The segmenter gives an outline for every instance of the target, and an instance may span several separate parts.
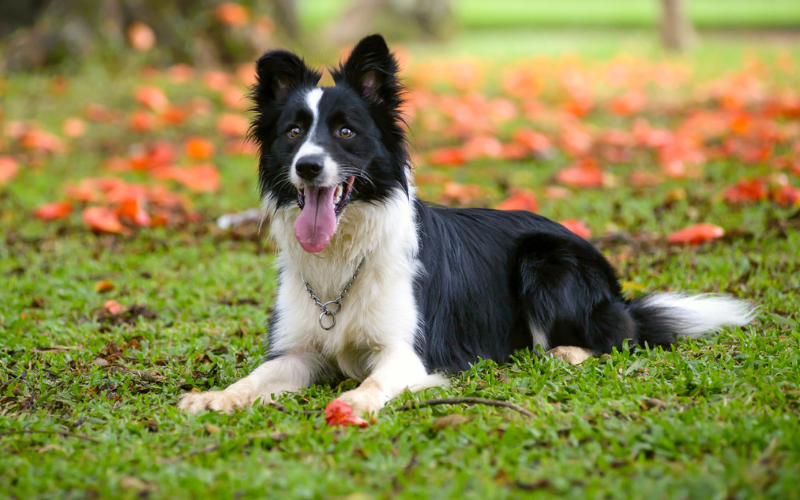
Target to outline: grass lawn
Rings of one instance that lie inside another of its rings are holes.
[[[63,118],[81,115],[87,101],[130,110],[134,87],[143,84],[161,86],[176,104],[199,95],[211,100],[214,111],[183,126],[144,133],[127,131],[125,124],[89,124],[87,135],[70,141],[67,153],[28,158],[19,175],[0,190],[0,498],[345,498],[595,498],[798,499],[800,470],[800,236],[797,211],[764,201],[742,206],[722,203],[718,193],[741,178],[772,175],[773,168],[726,159],[708,161],[697,179],[671,179],[652,186],[634,186],[624,181],[632,171],[652,166],[635,163],[614,166],[615,186],[574,191],[564,200],[543,197],[556,172],[571,162],[561,151],[540,160],[475,160],[458,169],[422,166],[419,172],[481,187],[483,195],[470,204],[492,205],[502,198],[505,184],[533,189],[539,197],[540,213],[556,220],[579,217],[595,232],[593,239],[616,266],[630,294],[670,290],[731,293],[761,306],[757,322],[704,339],[681,341],[673,350],[626,350],[573,366],[521,352],[506,365],[483,360],[452,379],[453,388],[406,395],[388,405],[368,429],[329,428],[321,417],[282,413],[266,406],[227,415],[207,413],[189,417],[173,406],[184,391],[226,387],[259,364],[266,345],[266,328],[275,285],[274,255],[263,231],[220,231],[212,224],[217,215],[257,205],[254,157],[217,154],[213,158],[223,178],[220,193],[190,195],[201,222],[176,229],[143,229],[130,236],[97,235],[82,226],[79,212],[60,222],[44,223],[30,216],[32,208],[61,198],[65,181],[110,174],[103,166],[108,156],[132,154],[144,139],[179,141],[191,134],[217,139],[213,115],[222,108],[219,95],[196,83],[171,85],[164,76],[144,77],[133,67],[114,73],[91,67],[70,77],[65,88],[44,74],[7,76],[0,99],[4,121],[36,119],[46,130],[59,131]],[[439,406],[395,413],[402,402],[460,395],[511,401],[532,411],[533,417],[487,406]],[[694,247],[669,246],[662,237],[697,221],[714,222],[729,231],[725,238]],[[280,400],[289,410],[320,409],[355,382],[318,386]],[[741,64],[746,52],[736,45],[691,55],[683,62],[712,74],[722,52],[729,64]],[[797,71],[782,74],[772,65],[779,50],[765,45],[764,81],[800,81]],[[109,318],[99,313],[109,298],[144,314]],[[601,112],[589,116],[599,127],[629,127],[628,122]],[[423,198],[440,200],[441,184],[422,184]],[[13,140],[3,135],[0,151],[14,151]],[[143,173],[126,173],[128,180],[150,182]],[[427,144],[431,138],[415,125],[415,137]],[[101,293],[95,287],[106,279],[115,289]],[[654,122],[670,124],[671,116],[647,116]],[[440,55],[412,47],[412,53],[432,58]],[[116,368],[100,365],[116,353]]]
[[[532,28],[625,28],[648,29],[657,26],[660,14],[660,0],[563,0],[556,2],[545,0],[502,0],[491,2],[480,0],[453,0],[453,9],[459,25],[467,30],[484,29]],[[772,0],[759,2],[752,0],[691,0],[685,2],[692,23],[699,29],[756,29],[791,28],[800,25],[800,4],[794,0]],[[303,24],[311,29],[317,29],[352,3],[344,0],[301,0],[299,4]]]

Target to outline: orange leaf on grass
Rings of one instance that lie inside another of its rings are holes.
[[[512,191],[512,195],[497,205],[496,208],[500,210],[519,210],[532,212],[536,212],[538,209],[538,204],[534,192],[522,189],[514,188]]]
[[[133,131],[143,132],[152,130],[156,124],[156,117],[150,112],[143,110],[136,110],[131,114],[129,124],[129,129]]]
[[[151,224],[151,219],[145,208],[145,203],[143,199],[138,197],[124,200],[120,205],[117,211],[117,214],[128,219],[138,226],[143,227],[147,227]]]
[[[19,166],[17,162],[12,158],[8,156],[0,156],[0,186],[8,182],[15,177],[19,170]]]
[[[63,152],[64,149],[62,141],[57,136],[45,131],[34,129],[26,131],[20,138],[19,142],[22,147],[33,150],[53,152]]]
[[[503,152],[503,146],[498,138],[491,136],[477,136],[468,140],[461,149],[465,159],[470,160],[480,158],[500,158]]]
[[[704,242],[713,240],[724,236],[725,232],[723,228],[709,223],[700,223],[672,233],[668,238],[668,242],[672,244],[698,244]]]
[[[190,158],[197,159],[208,159],[214,152],[214,147],[212,143],[206,139],[197,137],[187,139],[184,145],[185,151]]]
[[[467,204],[471,202],[473,198],[479,195],[481,191],[481,186],[472,184],[464,185],[454,182],[449,182],[444,185],[442,194],[446,199],[455,200],[462,204]]]
[[[461,148],[453,147],[444,147],[432,151],[429,156],[429,161],[432,165],[441,166],[450,166],[463,164],[466,161],[465,156]]]
[[[246,92],[237,87],[229,87],[222,93],[222,100],[225,105],[226,106],[233,109],[242,110],[248,109],[250,105],[245,93]]]
[[[206,71],[203,76],[203,83],[209,90],[218,91],[223,91],[229,86],[229,76],[227,73],[220,71]]]
[[[222,134],[234,137],[241,137],[246,135],[250,125],[249,121],[244,116],[227,113],[223,113],[217,120],[217,131]]]
[[[219,171],[212,165],[199,165],[192,167],[171,167],[161,170],[157,174],[158,177],[172,179],[191,190],[197,192],[214,192],[219,190],[220,186]]]
[[[246,8],[234,2],[227,2],[218,6],[215,10],[215,16],[221,23],[231,27],[237,27],[242,26],[248,22],[249,18],[249,14]]]
[[[62,124],[62,132],[67,136],[72,138],[76,138],[84,135],[86,131],[86,125],[84,121],[78,118],[72,117],[64,120]]]
[[[172,83],[182,84],[187,83],[194,77],[194,68],[186,63],[180,63],[174,65],[167,69],[167,76]]]
[[[558,182],[574,186],[585,187],[598,187],[602,185],[604,177],[602,172],[599,168],[596,160],[589,158],[585,158],[578,161],[572,166],[563,169],[556,173],[555,177]]]
[[[610,106],[612,113],[622,116],[627,116],[638,112],[644,108],[647,101],[647,97],[645,93],[641,91],[631,91],[612,100]]]
[[[155,111],[161,111],[167,108],[169,104],[169,101],[166,95],[161,89],[150,86],[143,86],[136,89],[135,96],[136,101],[143,105],[148,107]]]
[[[183,108],[172,106],[165,109],[159,116],[162,122],[166,124],[173,125],[178,125],[182,124],[186,121],[187,117],[187,113]]]
[[[329,426],[348,426],[352,425],[362,428],[366,427],[370,424],[366,420],[353,414],[353,409],[347,404],[337,399],[335,399],[328,404],[325,409],[325,419]]]
[[[591,230],[586,226],[583,222],[576,219],[567,219],[559,223],[577,235],[587,240],[592,234]]]
[[[785,185],[773,190],[770,197],[779,205],[788,207],[791,206],[800,206],[800,188],[797,188],[790,185]]]
[[[738,183],[733,186],[728,187],[723,194],[723,199],[730,203],[738,203],[755,202],[768,198],[768,190],[765,181],[761,179],[741,179]]]
[[[122,225],[116,213],[107,207],[89,207],[84,210],[82,214],[82,220],[88,227],[95,231],[109,233],[124,234],[128,234],[129,230]]]
[[[72,211],[72,204],[68,202],[56,202],[42,205],[33,211],[34,216],[44,221],[52,221],[61,219],[67,217]]]
[[[154,47],[156,42],[156,36],[152,29],[148,26],[140,22],[133,22],[127,30],[127,38],[128,42],[132,48],[138,51],[147,51]]]
[[[109,300],[105,302],[103,307],[106,312],[113,315],[119,314],[125,310],[125,307],[120,304],[114,300]]]
[[[514,141],[528,148],[533,154],[541,154],[547,152],[551,147],[551,142],[546,136],[533,130],[521,129],[516,132],[514,136]]]

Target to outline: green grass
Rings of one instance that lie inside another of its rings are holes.
[[[463,29],[557,28],[652,28],[658,25],[660,10],[660,0],[564,0],[556,2],[545,0],[505,0],[490,2],[479,0],[453,0],[453,6],[457,22]],[[771,0],[763,2],[752,0],[690,0],[686,2],[690,20],[699,29],[737,29],[790,28],[800,25],[800,3],[793,0]],[[300,2],[300,12],[303,25],[312,30],[319,28],[350,4],[341,0],[305,0]]]
[[[378,415],[377,423],[363,430],[328,428],[321,418],[288,415],[263,407],[227,415],[184,415],[173,407],[179,395],[191,388],[222,388],[249,372],[262,358],[275,283],[274,258],[264,237],[245,238],[212,229],[215,216],[256,205],[253,159],[216,156],[225,187],[220,194],[193,197],[204,223],[180,231],[144,230],[137,237],[96,236],[81,227],[79,214],[54,225],[31,219],[31,208],[60,197],[63,181],[101,173],[102,160],[113,154],[126,154],[145,137],[125,131],[124,125],[94,126],[68,153],[25,165],[23,172],[0,192],[0,497],[15,498],[376,498],[596,498],[797,499],[800,468],[800,304],[799,233],[789,211],[762,204],[733,208],[713,200],[722,188],[744,176],[766,175],[770,170],[726,161],[710,162],[699,181],[669,181],[654,187],[578,191],[566,200],[541,200],[540,214],[556,219],[580,217],[599,235],[612,232],[661,236],[699,219],[723,225],[732,236],[695,248],[673,248],[647,236],[639,248],[597,240],[623,277],[646,290],[728,291],[760,305],[759,319],[752,325],[705,339],[681,341],[673,350],[623,351],[573,367],[520,352],[508,365],[484,361],[452,379],[453,388],[402,396]],[[1,102],[6,120],[38,119],[46,129],[57,130],[62,118],[79,114],[86,100],[130,108],[131,90],[139,81],[132,70],[111,74],[91,69],[72,76],[66,94],[51,94],[46,75],[9,76]],[[477,162],[459,171],[441,170],[458,181],[481,183],[488,194],[485,203],[497,201],[504,181],[541,192],[568,159],[557,155],[547,161]],[[513,401],[535,413],[532,419],[498,408],[446,406],[393,413],[402,402],[442,396],[475,396]],[[130,374],[112,373],[92,363],[108,342],[133,343],[120,363],[128,369],[151,370],[165,379],[150,383]],[[159,316],[130,324],[103,324],[95,313],[109,299],[146,306]],[[281,399],[289,409],[321,408],[354,382],[318,386]],[[212,118],[157,133],[169,141],[190,134],[213,135]],[[216,99],[197,85],[175,87],[156,79],[176,104],[200,93]],[[456,427],[437,428],[438,417],[461,413],[468,421]],[[94,441],[48,434],[1,434],[19,430],[59,431],[87,436]],[[718,64],[714,51],[694,56],[696,66]],[[111,280],[116,289],[103,295],[93,291],[96,281]],[[686,199],[664,206],[666,196],[684,188]],[[435,200],[438,186],[423,186],[423,196]],[[36,352],[55,345],[77,347],[63,352]],[[650,408],[645,400],[656,396],[667,406]],[[614,167],[613,173],[623,179],[632,167]],[[231,300],[252,299],[249,304],[224,305]]]

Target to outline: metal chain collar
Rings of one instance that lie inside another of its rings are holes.
[[[322,311],[319,317],[319,324],[323,330],[330,330],[335,326],[336,322],[335,316],[342,310],[341,302],[348,292],[358,275],[360,270],[364,263],[365,259],[362,259],[351,278],[345,285],[336,299],[324,303],[318,298],[310,284],[301,273],[301,278],[304,282],[305,288],[313,302]],[[326,327],[322,319],[326,316],[330,318],[330,325]],[[336,305],[335,309],[330,308],[331,305]]]

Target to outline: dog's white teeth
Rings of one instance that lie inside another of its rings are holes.
[[[342,197],[343,189],[341,185],[338,185],[335,191],[334,200],[334,204],[338,204],[340,201]]]

